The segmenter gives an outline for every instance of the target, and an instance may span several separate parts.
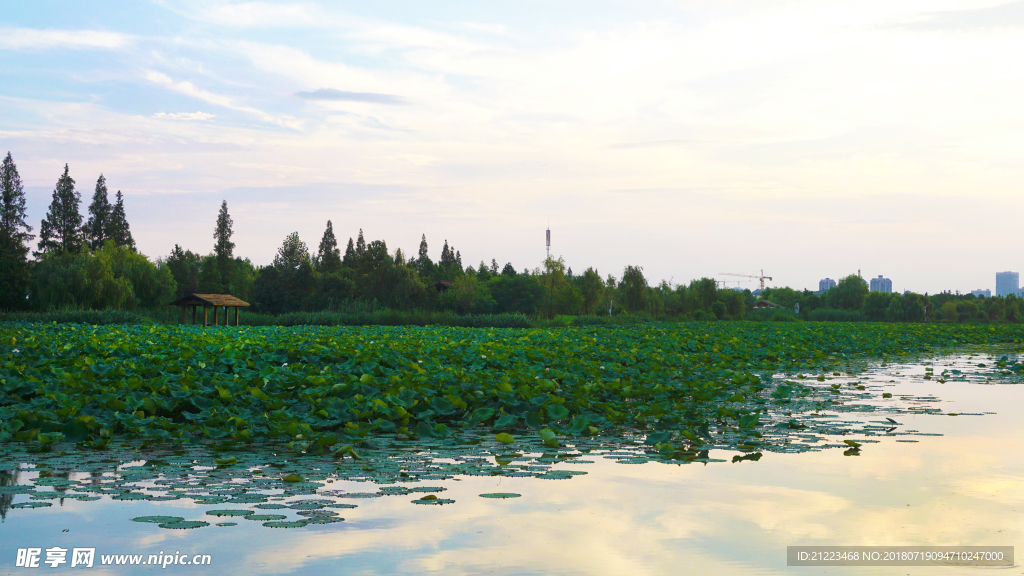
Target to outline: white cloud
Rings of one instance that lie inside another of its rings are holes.
[[[1,28],[0,33],[0,49],[17,50],[41,50],[66,48],[77,49],[115,49],[126,45],[131,41],[131,37],[123,34],[111,32],[84,30],[66,30],[15,28]]]
[[[208,120],[214,118],[215,114],[206,113],[197,111],[193,113],[171,113],[159,112],[154,114],[154,117],[159,119],[178,120]]]
[[[274,116],[254,107],[240,104],[232,97],[214,93],[200,88],[188,81],[174,82],[168,75],[155,71],[148,71],[145,76],[147,80],[166,87],[176,92],[216,105],[253,115],[263,121],[280,126],[297,130],[302,128],[302,122],[289,118]]]
[[[461,25],[466,28],[491,34],[513,38],[519,38],[515,34],[511,33],[505,25],[501,24],[476,23],[474,22],[462,22]]]
[[[160,1],[158,4],[182,16],[195,20],[225,26],[244,28],[249,27],[324,27],[338,24],[336,18],[330,16],[314,5],[294,3],[283,4],[264,2],[237,2],[218,0],[183,0],[179,1]]]

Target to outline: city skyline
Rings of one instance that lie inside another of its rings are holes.
[[[411,254],[425,233],[435,259],[445,240],[461,250],[465,265],[496,259],[520,269],[540,266],[546,252],[541,233],[551,224],[553,253],[578,272],[590,266],[619,278],[626,265],[640,265],[651,284],[764,270],[772,285],[814,290],[824,260],[834,279],[875,267],[912,292],[969,291],[992,284],[992,270],[1021,269],[1013,257],[975,247],[1004,244],[1024,201],[1016,192],[1024,147],[1015,134],[1024,117],[1015,100],[1024,80],[1016,54],[1024,47],[1024,9],[1018,3],[949,1],[736,3],[676,2],[525,2],[512,6],[457,2],[427,8],[409,1],[339,7],[329,3],[166,0],[154,3],[43,2],[11,6],[0,19],[0,59],[7,81],[0,89],[0,147],[11,152],[25,182],[30,222],[37,230],[65,162],[86,203],[101,172],[111,191],[121,190],[140,251],[154,259],[169,254],[175,243],[202,254],[210,251],[216,211],[226,199],[236,224],[237,254],[268,265],[289,232],[315,246],[329,218],[343,241],[359,232]]]

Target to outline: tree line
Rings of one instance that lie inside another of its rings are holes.
[[[869,291],[867,282],[858,275],[852,274],[840,280],[836,286],[822,293],[807,290],[797,291],[787,287],[765,289],[761,297],[780,306],[780,310],[768,312],[769,317],[782,320],[788,317],[815,320],[913,322],[933,321],[948,322],[1024,322],[1024,300],[1014,295],[1003,297],[977,297],[971,294],[956,294],[946,291],[934,295],[911,293],[890,293]]]
[[[367,241],[362,230],[342,248],[329,219],[315,252],[294,232],[285,237],[271,265],[257,266],[234,253],[233,224],[226,201],[222,202],[214,225],[212,250],[204,255],[175,245],[168,255],[152,261],[136,251],[120,190],[111,204],[104,175],[99,175],[85,216],[80,212],[81,198],[66,164],[56,183],[47,213],[40,224],[36,250],[30,250],[33,228],[27,224],[24,192],[15,162],[9,152],[0,167],[0,310],[129,310],[166,308],[174,298],[190,293],[228,293],[252,303],[253,311],[276,315],[294,312],[345,311],[353,307],[448,311],[460,314],[520,314],[538,317],[635,314],[658,318],[695,320],[744,319],[758,299],[749,291],[723,290],[709,277],[676,286],[664,281],[651,287],[640,266],[626,266],[619,278],[591,267],[577,274],[560,258],[546,258],[538,268],[517,270],[510,262],[500,266],[496,259],[473,266],[463,264],[461,252],[444,241],[438,261],[432,259],[425,234],[415,254],[389,249],[384,240]],[[993,298],[980,302],[970,296],[869,293],[862,279],[850,275],[824,295],[787,288],[769,288],[760,296],[781,306],[780,310],[754,313],[753,318],[828,320],[919,321],[930,319],[957,321],[985,320],[1018,321],[1024,319],[1024,300]],[[800,312],[787,313],[798,304]]]

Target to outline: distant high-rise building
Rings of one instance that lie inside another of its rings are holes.
[[[1019,294],[1019,273],[1007,271],[996,273],[996,295],[1003,297],[1013,294],[1015,295]]]
[[[832,288],[836,287],[836,281],[829,278],[826,278],[819,281],[819,288],[818,292],[823,293]]]
[[[991,290],[987,289],[979,289],[977,290],[971,290],[971,294],[976,297],[991,297]]]
[[[872,278],[870,282],[870,291],[876,292],[892,293],[892,283],[890,279],[884,278],[881,274],[876,278]]]

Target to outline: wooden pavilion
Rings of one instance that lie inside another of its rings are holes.
[[[224,308],[224,325],[231,325],[229,313],[230,308],[234,308],[234,325],[238,326],[240,307],[250,307],[249,303],[230,295],[224,294],[199,294],[193,293],[178,299],[170,304],[181,307],[181,323],[186,324],[185,308],[192,306],[192,324],[196,324],[197,316],[197,307],[202,306],[204,311],[203,316],[203,326],[209,326],[208,317],[208,309],[213,307],[213,325],[218,325],[218,312],[220,308]]]

